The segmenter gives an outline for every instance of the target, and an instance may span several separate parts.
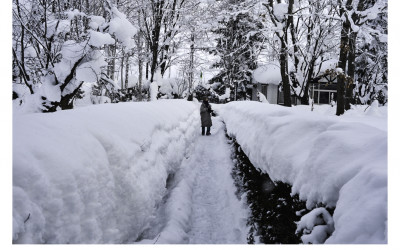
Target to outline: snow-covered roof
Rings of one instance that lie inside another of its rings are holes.
[[[280,65],[278,61],[273,61],[259,67],[255,70],[253,72],[253,78],[254,82],[261,83],[279,85],[282,80],[280,70]],[[294,65],[292,61],[289,60],[288,66],[290,71],[294,69]]]
[[[278,85],[281,81],[280,68],[278,61],[274,63],[269,63],[269,64],[258,67],[257,69],[253,71],[253,78],[255,82],[262,83]]]

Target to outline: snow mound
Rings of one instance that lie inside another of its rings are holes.
[[[13,243],[121,243],[135,241],[150,222],[166,191],[166,182],[168,175],[179,170],[183,159],[193,145],[193,139],[200,124],[196,105],[190,102],[179,100],[166,100],[147,103],[130,103],[108,104],[85,107],[74,110],[45,114],[15,115],[13,121]]]
[[[323,203],[330,207],[336,207],[333,217],[335,230],[325,243],[387,243],[387,131],[379,129],[382,125],[377,126],[377,117],[373,116],[374,125],[369,125],[365,122],[359,122],[353,118],[330,116],[308,111],[274,105],[267,105],[256,102],[234,102],[221,107],[220,113],[226,124],[228,133],[235,137],[255,167],[269,174],[272,180],[285,182],[292,185],[292,193],[298,193],[301,199],[306,200],[308,209],[312,209],[319,203]],[[368,120],[372,114],[366,114],[357,120]],[[379,122],[386,125],[387,120],[383,117]],[[318,236],[313,239],[322,238]]]

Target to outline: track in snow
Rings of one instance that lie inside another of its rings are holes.
[[[224,125],[218,116],[212,120],[214,124],[211,130],[212,136],[199,136],[194,142],[193,148],[187,152],[187,157],[168,185],[168,191],[153,220],[137,242],[141,244],[238,244],[246,244],[248,229],[246,225],[248,215],[248,211],[244,202],[239,200],[235,194],[236,188],[231,174],[233,167],[231,156],[231,149],[225,136]],[[201,130],[199,126],[199,135]]]
[[[191,229],[188,234],[189,238],[188,243],[194,243],[209,244],[222,243],[226,244],[247,243],[246,212],[242,204],[235,195],[235,188],[231,173],[233,166],[230,148],[226,141],[224,126],[219,118],[213,119],[212,136],[201,136],[198,140],[195,150],[195,154],[191,159],[192,163],[197,169],[197,174],[193,189],[191,223]]]

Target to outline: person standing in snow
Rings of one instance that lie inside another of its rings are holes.
[[[208,98],[205,97],[201,106],[200,109],[201,120],[202,134],[203,136],[205,133],[205,127],[207,127],[207,129],[206,136],[211,135],[210,130],[211,125],[212,127],[212,123],[211,116],[212,110],[211,106],[208,102]]]

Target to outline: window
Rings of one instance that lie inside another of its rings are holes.
[[[336,101],[337,94],[336,91],[336,85],[330,84],[331,85],[323,84],[316,84],[312,86],[313,90],[313,96],[309,97],[312,98],[313,98],[315,104],[329,104],[333,101]]]
[[[330,98],[329,92],[320,92],[319,99],[319,104],[329,104],[329,96]]]

